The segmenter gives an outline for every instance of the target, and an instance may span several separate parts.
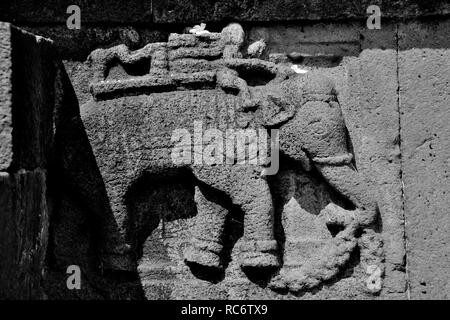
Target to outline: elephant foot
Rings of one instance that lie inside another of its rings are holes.
[[[240,264],[243,269],[255,269],[272,270],[280,268],[280,262],[277,253],[278,246],[276,240],[271,240],[267,241],[245,241],[241,246],[241,259]]]
[[[278,275],[271,279],[271,280],[268,285],[269,288],[275,291],[279,291],[284,290],[288,288],[288,286],[284,279],[281,275]]]
[[[192,264],[197,264],[202,266],[219,270],[223,270],[224,267],[222,261],[220,254],[222,250],[222,245],[218,244],[211,241],[205,241],[195,240],[193,245],[188,246],[184,252],[184,257],[186,262]]]

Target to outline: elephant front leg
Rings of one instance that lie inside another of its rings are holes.
[[[280,265],[278,254],[278,245],[274,235],[274,215],[273,202],[269,187],[266,180],[260,177],[249,177],[246,179],[242,178],[233,196],[235,203],[239,203],[244,213],[244,234],[241,246],[241,259],[240,264],[243,269],[277,269]]]
[[[214,195],[201,188],[195,187],[195,200],[197,208],[197,214],[195,218],[192,233],[192,242],[185,250],[184,255],[186,262],[197,264],[207,267],[223,270],[223,262],[221,257],[223,250],[223,241],[225,222],[228,212],[228,210],[218,203],[218,198]]]

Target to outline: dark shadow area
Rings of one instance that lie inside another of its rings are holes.
[[[59,298],[64,297],[68,298],[82,294],[84,299],[100,296],[106,299],[112,298],[117,290],[111,287],[123,281],[123,275],[116,277],[117,273],[111,273],[108,281],[103,277],[102,256],[118,237],[118,227],[110,206],[104,183],[94,155],[86,132],[80,117],[77,97],[62,64],[58,68],[55,119],[54,156],[49,167],[49,192],[52,196],[53,202],[53,208],[49,226],[49,244],[46,258],[49,275],[44,286],[49,297]],[[86,290],[82,293],[67,290],[66,282],[57,279],[67,279],[66,268],[70,265],[77,265],[84,270],[84,276],[93,281],[86,284]],[[139,299],[143,297],[143,292],[136,272],[127,273],[125,278],[130,280],[133,287],[133,299]]]
[[[150,71],[150,66],[151,58],[144,58],[134,63],[122,63],[116,59],[108,68],[108,73],[105,77],[105,80],[114,80],[130,78],[138,76],[142,76],[147,75]]]
[[[345,229],[344,226],[336,225],[327,225],[327,228],[332,236],[333,237],[335,237],[337,234]]]
[[[110,100],[122,97],[128,96],[149,95],[155,93],[159,93],[171,91],[176,91],[176,85],[165,85],[153,86],[151,85],[147,86],[143,86],[135,87],[131,83],[128,88],[113,89],[107,92],[98,93],[96,96],[96,100]]]
[[[295,64],[299,64],[303,65],[307,67],[322,68],[331,68],[339,66],[342,62],[343,56],[332,55],[318,56],[314,56],[298,55],[300,56],[293,57],[289,57],[290,61]]]
[[[271,280],[279,270],[279,268],[266,269],[262,270],[258,268],[244,268],[243,271],[244,273],[250,281],[257,285],[261,288],[267,288],[268,285]]]
[[[174,263],[170,259],[162,242],[156,238],[152,238],[150,243],[152,248],[151,252],[144,252],[144,242],[148,240],[156,228],[162,223],[162,232],[165,231],[165,223],[181,219],[189,219],[194,217],[198,214],[194,197],[194,187],[198,186],[207,200],[220,205],[228,211],[224,225],[223,240],[223,249],[220,255],[224,268],[218,268],[206,266],[196,263],[184,261],[196,278],[213,283],[218,283],[224,279],[225,271],[231,260],[231,253],[234,246],[243,233],[243,214],[239,207],[233,205],[229,197],[223,192],[206,185],[195,179],[189,169],[179,169],[167,170],[159,174],[145,174],[132,185],[126,194],[126,203],[129,214],[127,222],[127,240],[132,246],[132,250],[138,260],[144,256],[151,259],[152,257],[169,264]]]
[[[190,270],[195,277],[201,280],[207,281],[214,284],[218,283],[224,280],[225,275],[224,270],[213,267],[201,265],[201,264],[193,262],[185,261],[186,265],[190,268]]]
[[[264,69],[248,69],[244,67],[242,68],[237,68],[236,72],[237,71],[239,75],[239,77],[245,80],[249,86],[262,86],[267,84],[275,78],[276,74],[271,73]]]
[[[172,169],[159,174],[144,174],[128,189],[125,202],[128,209],[128,218],[126,223],[127,233],[127,241],[132,245],[132,249],[137,259],[141,258],[143,253],[143,249],[142,245],[162,221],[164,230],[164,222],[170,222],[179,219],[191,218],[197,214],[196,207],[194,200],[194,191],[195,181],[191,172],[186,169]]]

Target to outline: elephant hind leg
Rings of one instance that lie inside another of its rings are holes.
[[[135,271],[137,266],[135,255],[130,244],[127,240],[127,233],[126,226],[128,215],[128,211],[125,202],[126,191],[129,183],[126,177],[121,176],[116,179],[105,182],[105,186],[109,200],[110,210],[110,215],[103,222],[103,227],[106,231],[106,235],[102,247],[102,268],[106,270],[121,271]]]
[[[239,205],[244,212],[244,234],[241,246],[241,259],[240,264],[243,269],[262,269],[271,270],[279,268],[280,264],[278,256],[278,245],[274,235],[274,217],[273,202],[269,187],[265,179],[258,177],[242,177],[239,181],[237,186],[232,194],[233,202]]]
[[[202,266],[222,270],[223,268],[223,242],[225,223],[228,211],[220,202],[216,195],[202,187],[195,186],[195,200],[197,208],[197,214],[194,219],[194,224],[192,232],[192,242],[186,249],[184,253],[185,261],[189,264],[198,264]]]

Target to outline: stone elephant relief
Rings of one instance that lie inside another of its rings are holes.
[[[148,74],[108,80],[111,71],[102,68],[103,78],[92,84],[93,99],[81,107],[81,115],[106,188],[115,223],[105,235],[105,264],[112,269],[131,270],[135,268],[134,254],[137,245],[127,207],[128,192],[137,181],[144,179],[162,179],[190,173],[194,178],[197,213],[191,246],[185,252],[185,261],[216,269],[222,269],[223,234],[227,208],[210,197],[211,190],[227,199],[244,212],[244,232],[241,251],[240,264],[244,270],[273,272],[280,268],[279,247],[274,234],[274,210],[271,192],[261,163],[247,162],[234,162],[222,164],[175,163],[171,154],[177,142],[172,139],[174,130],[184,129],[194,133],[196,123],[201,123],[202,127],[221,131],[253,128],[276,129],[279,137],[279,153],[296,161],[306,172],[316,168],[327,182],[355,206],[350,212],[330,203],[324,210],[329,224],[339,229],[328,249],[312,264],[282,268],[269,284],[273,289],[306,290],[334,277],[347,262],[352,252],[359,245],[366,264],[373,291],[379,291],[383,272],[381,242],[374,228],[377,217],[377,205],[371,194],[370,186],[354,167],[345,124],[332,81],[317,73],[296,74],[285,67],[257,59],[241,59],[237,53],[228,57],[219,55],[216,60],[202,60],[204,70],[185,75],[161,72],[175,67],[180,55],[174,55],[170,45],[159,44],[158,50],[145,49],[150,55],[157,51],[159,61],[170,61],[152,74],[152,68]],[[144,53],[130,52],[121,46],[93,54],[94,63],[107,65],[117,57],[119,66],[125,62],[134,63],[147,57]],[[251,86],[242,74],[269,74],[267,83]],[[212,33],[211,38],[225,39],[221,45],[229,50],[234,38],[223,31],[222,38]],[[184,62],[194,67],[191,50]],[[196,35],[183,35],[183,41],[188,42],[192,39]],[[211,53],[202,51],[203,56]],[[167,56],[166,60],[159,55]]]

